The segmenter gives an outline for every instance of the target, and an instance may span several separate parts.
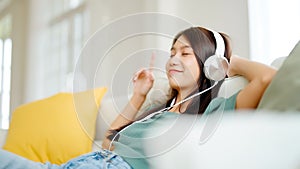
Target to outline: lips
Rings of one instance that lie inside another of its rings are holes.
[[[183,71],[175,69],[171,69],[167,72],[171,75],[179,73],[182,73]]]

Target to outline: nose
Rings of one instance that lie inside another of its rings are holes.
[[[179,54],[175,54],[177,55],[172,56],[169,61],[170,65],[175,65],[179,64],[180,60]]]

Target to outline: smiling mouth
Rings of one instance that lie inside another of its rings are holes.
[[[172,69],[167,72],[171,75],[179,73],[182,73],[183,71]]]

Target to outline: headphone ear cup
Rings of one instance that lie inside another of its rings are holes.
[[[204,71],[205,75],[208,79],[216,81],[220,81],[224,79],[226,76],[229,64],[227,60],[224,56],[218,55],[212,55],[205,61],[204,66]]]

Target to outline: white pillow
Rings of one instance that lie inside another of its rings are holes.
[[[280,58],[276,58],[271,64],[271,66],[272,66],[277,69],[279,69],[280,68],[287,57],[278,57]]]
[[[219,97],[222,97],[227,98],[231,96],[237,92],[242,89],[249,83],[247,79],[245,77],[239,76],[235,76],[227,78],[226,78],[222,85],[218,94]],[[286,58],[287,57],[280,57],[276,59],[271,63],[271,66],[277,69],[279,69]]]
[[[218,95],[218,97],[222,97],[227,98],[231,96],[237,92],[242,89],[249,83],[247,79],[242,76],[234,76],[232,77],[226,78],[220,88]]]

